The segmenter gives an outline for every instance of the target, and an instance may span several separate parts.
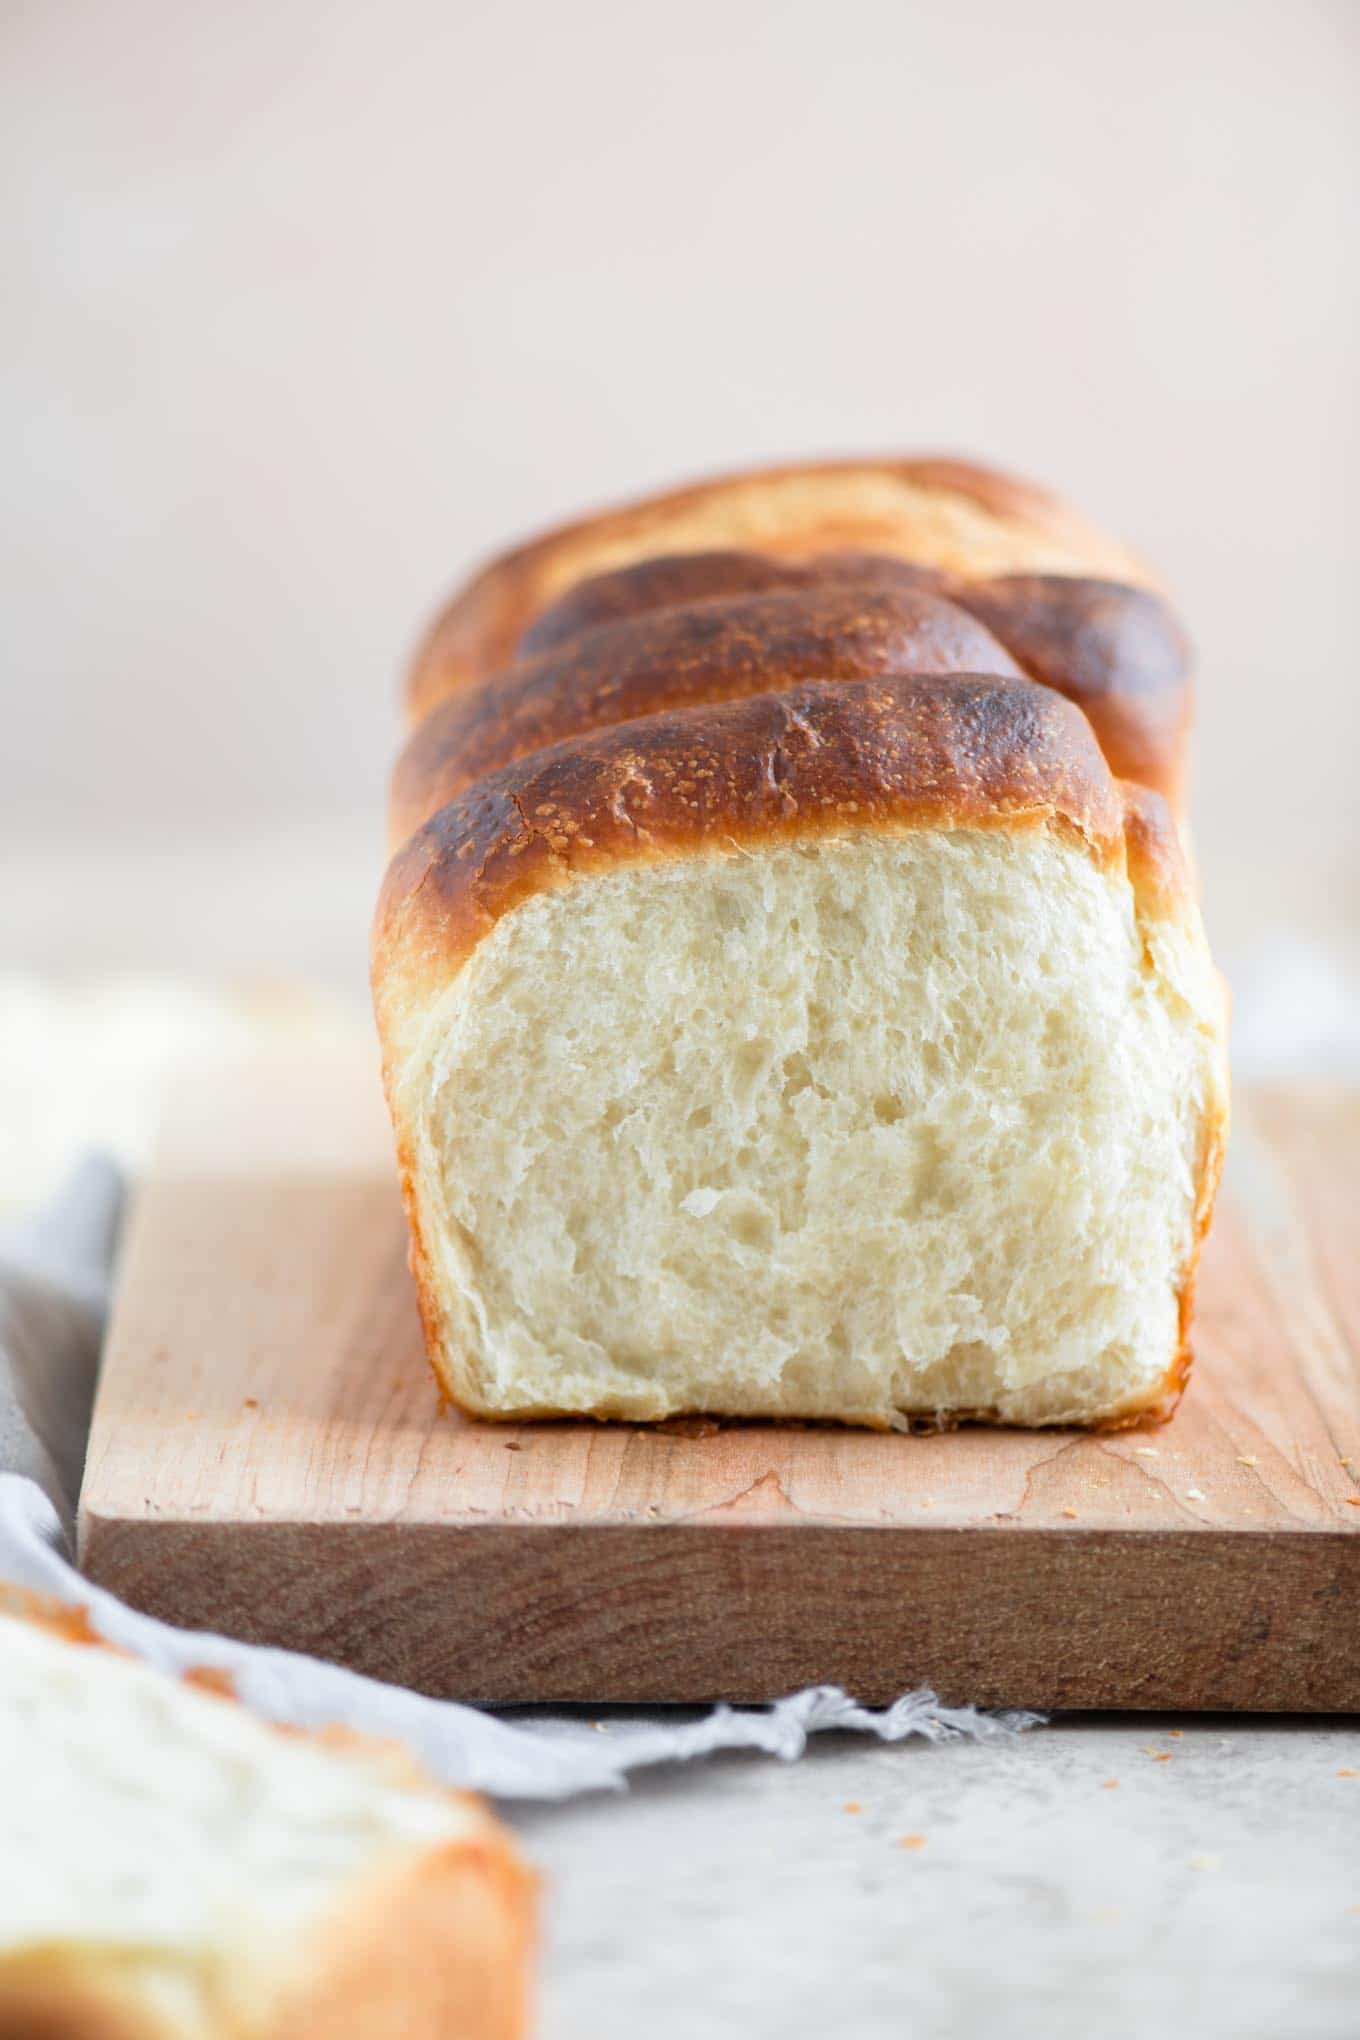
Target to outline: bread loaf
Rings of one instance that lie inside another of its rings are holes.
[[[509,2040],[524,2033],[534,1885],[505,1834],[472,1797],[439,1789],[402,1752],[347,1736],[304,1736],[272,1728],[217,1692],[173,1680],[100,1644],[78,1614],[0,1590],[0,2040],[434,2040]]]
[[[444,616],[418,662],[411,700],[425,708],[395,778],[393,857],[374,926],[375,997],[428,1348],[443,1388],[466,1409],[491,1418],[564,1413],[651,1420],[685,1412],[860,1422],[1124,1423],[1169,1412],[1186,1377],[1193,1272],[1212,1206],[1227,1119],[1222,1003],[1168,797],[1181,800],[1189,698],[1184,640],[1143,570],[1038,492],[951,463],[850,465],[734,479],[569,528],[488,568]]]

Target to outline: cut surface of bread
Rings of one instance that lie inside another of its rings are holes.
[[[167,1676],[81,1636],[66,1615],[33,1616],[14,1593],[0,1597],[0,2031],[3,2040],[283,2040],[323,2032],[329,2040],[441,2040],[450,2035],[504,2039],[523,2033],[533,1885],[504,1834],[476,1800],[394,1769],[382,1746],[293,1735],[262,1722],[231,1700]]]
[[[1007,574],[1092,576],[1135,586],[1150,585],[1152,576],[1127,549],[1097,531],[1050,494],[1028,483],[958,459],[919,458],[830,462],[734,473],[596,514],[553,531],[491,562],[461,590],[428,633],[411,671],[407,697],[412,718],[421,717],[435,702],[507,664],[537,615],[585,579],[663,556],[743,549],[799,562],[827,554],[868,552],[906,560],[925,570],[977,578]]]
[[[1184,1378],[1193,1270],[1217,1180],[1226,1108],[1221,998],[1164,803],[1114,780],[1080,711],[1027,680],[951,675],[816,685],[646,717],[558,743],[478,780],[416,833],[390,869],[375,933],[374,986],[427,1338],[440,1381],[461,1406],[488,1417],[573,1412],[647,1420],[687,1412],[894,1424],[976,1417],[1029,1424],[1116,1423],[1168,1412]]]

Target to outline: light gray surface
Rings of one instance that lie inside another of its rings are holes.
[[[726,2035],[931,2040],[1161,2040],[1327,2040],[1360,2033],[1360,1775],[1360,1722],[1074,1718],[1000,1746],[873,1748],[831,1737],[795,1767],[731,1756],[640,1781],[629,1794],[512,1816],[550,1885],[543,2040],[726,2040]]]

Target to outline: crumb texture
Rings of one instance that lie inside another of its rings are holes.
[[[1077,841],[1040,829],[873,832],[634,864],[531,897],[497,924],[430,1007],[394,1082],[439,1363],[459,1401],[490,1414],[562,1409],[650,1420],[683,1411],[899,1422],[903,1416],[975,1411],[1030,1425],[1118,1416],[1154,1399],[1178,1348],[1178,1294],[1192,1255],[1210,1097],[1217,1079],[1216,998],[1201,937],[1165,920],[1148,940],[1127,877],[1102,868]]]

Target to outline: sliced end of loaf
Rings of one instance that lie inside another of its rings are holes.
[[[537,892],[504,916],[408,1022],[406,1048],[389,1070],[430,1347],[444,1387],[464,1408],[489,1417],[571,1412],[644,1420],[686,1411],[886,1424],[980,1416],[1021,1424],[1114,1423],[1170,1409],[1185,1371],[1187,1300],[1221,1150],[1224,1098],[1218,993],[1193,910],[1166,901],[1070,830],[1048,826],[880,829],[743,845],[715,842]]]

